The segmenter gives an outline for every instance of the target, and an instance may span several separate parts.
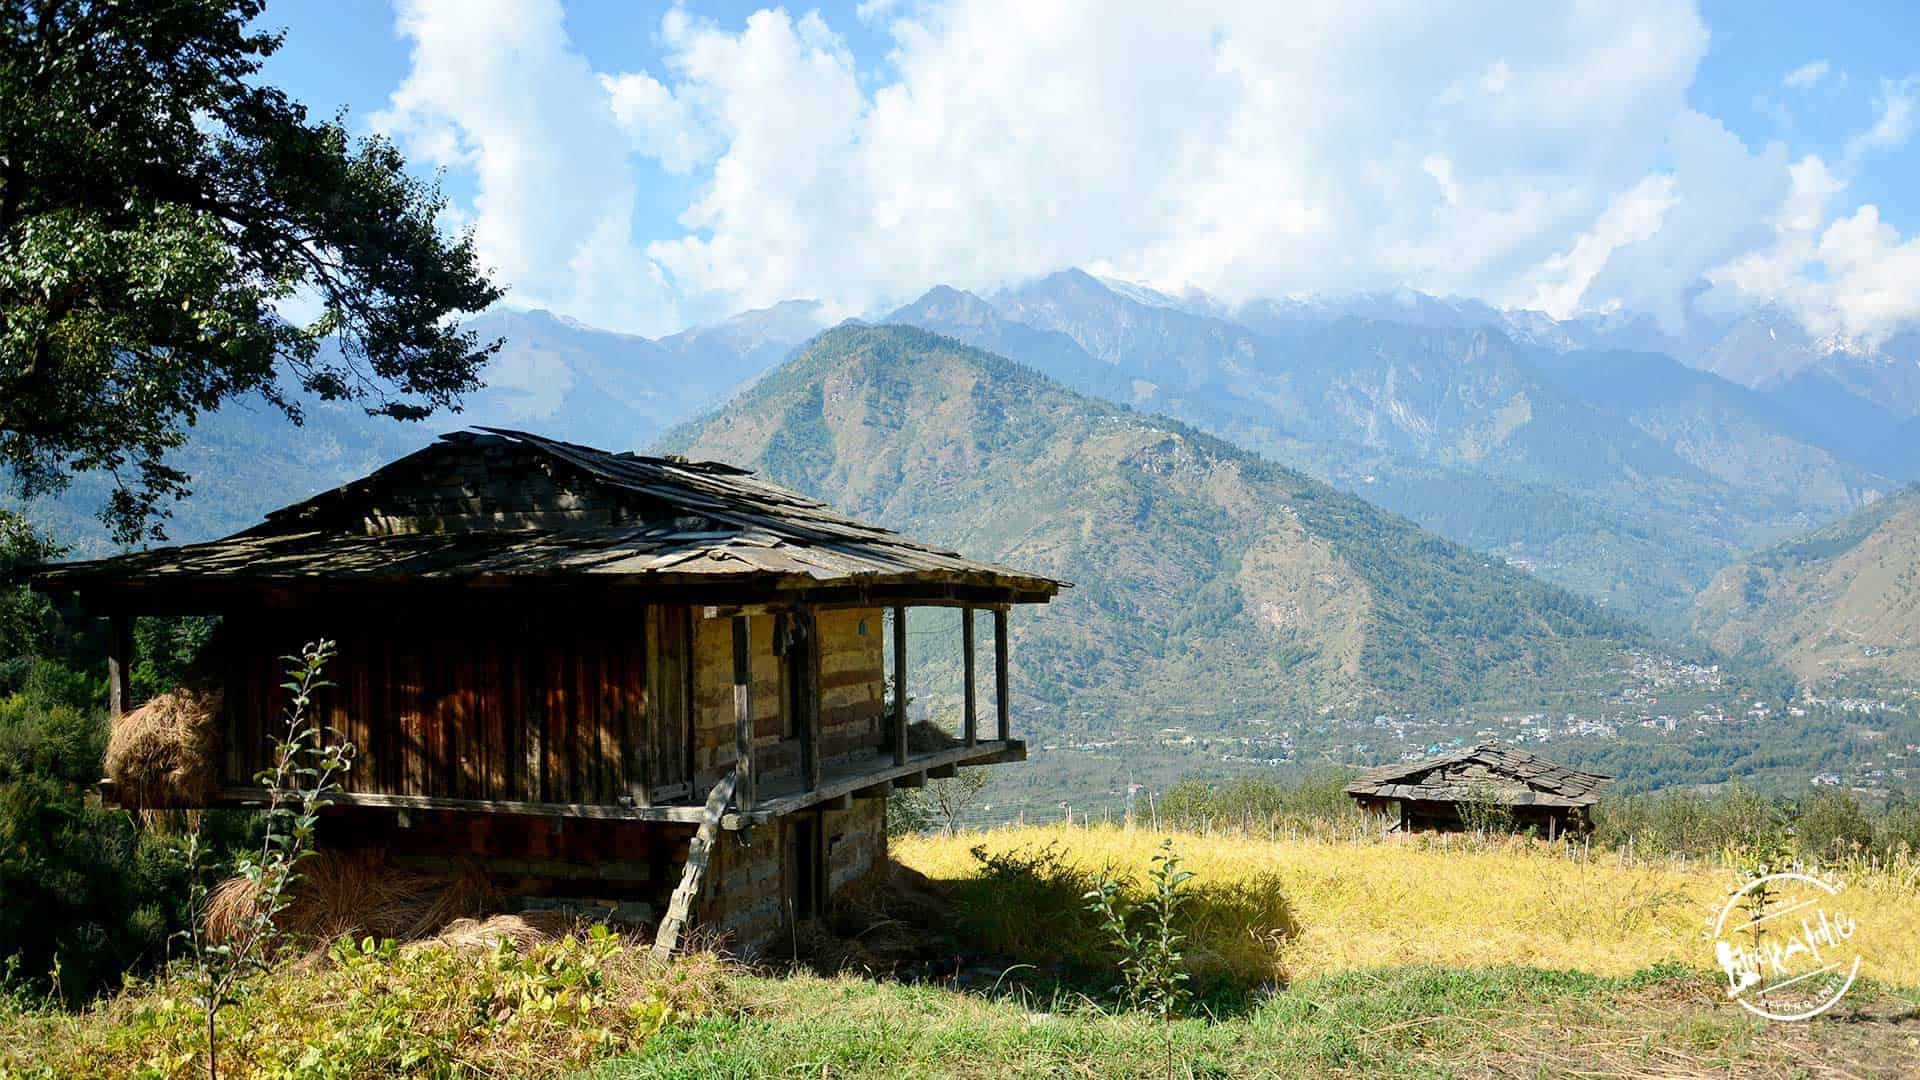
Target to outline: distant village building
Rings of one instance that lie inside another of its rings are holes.
[[[702,922],[746,948],[769,942],[787,921],[811,918],[886,856],[884,795],[971,766],[1025,760],[1025,744],[1011,735],[1008,617],[1015,604],[1048,602],[1062,583],[912,541],[724,464],[606,452],[510,430],[456,433],[361,479],[269,515],[264,523],[225,539],[42,569],[34,583],[111,617],[110,699],[117,726],[129,724],[132,615],[209,613],[222,617],[210,668],[189,701],[204,703],[203,732],[108,777],[122,800],[188,806],[249,805],[286,703],[282,658],[319,637],[339,642],[320,704],[323,717],[359,750],[322,823],[321,843],[427,866],[458,860],[479,865],[500,893],[532,907],[574,904],[662,928],[669,945],[684,922]],[[907,664],[906,610],[915,605],[961,610],[962,731],[910,731],[899,703],[916,692]],[[988,672],[976,673],[976,614],[992,638]],[[991,704],[980,702],[976,682],[990,681]],[[882,644],[891,611],[891,658]]]
[[[1611,778],[1567,768],[1521,750],[1489,742],[1445,754],[1366,770],[1343,790],[1367,812],[1394,819],[1389,831],[1457,831],[1466,827],[1475,807],[1504,809],[1517,830],[1532,827],[1549,840],[1591,829],[1590,808]]]

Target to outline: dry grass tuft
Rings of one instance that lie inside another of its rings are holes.
[[[290,890],[290,902],[279,918],[280,929],[310,946],[321,946],[345,934],[406,942],[431,938],[458,920],[484,919],[499,909],[498,897],[484,874],[472,864],[459,863],[454,871],[437,875],[388,866],[382,853],[362,851],[315,853],[298,864],[299,877]],[[217,943],[228,939],[255,911],[254,885],[240,876],[221,883],[209,896],[203,920],[208,938]]]
[[[105,770],[124,802],[144,810],[202,807],[218,785],[221,695],[216,691],[183,687],[158,696],[114,720],[105,757]]]

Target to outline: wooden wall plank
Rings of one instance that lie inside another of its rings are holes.
[[[545,650],[546,664],[544,691],[545,797],[547,801],[575,802],[567,751],[571,732],[568,720],[570,705],[567,648],[561,641],[550,638]]]
[[[417,644],[397,648],[395,657],[399,670],[397,684],[399,712],[397,718],[404,735],[404,774],[400,792],[404,794],[430,794],[428,747],[428,723],[422,680],[423,661]]]
[[[344,785],[353,792],[500,801],[511,799],[613,805],[625,799],[644,805],[653,786],[668,786],[676,799],[690,796],[693,705],[690,609],[678,607],[577,617],[558,627],[548,617],[510,617],[482,631],[441,626],[426,616],[345,634],[326,676],[337,685],[321,694],[318,715],[355,743],[359,756]],[[248,646],[228,654],[225,769],[235,786],[250,786],[269,760],[268,741],[278,732],[285,699],[281,655],[299,647],[292,637],[331,632],[305,612],[231,617],[229,628]],[[766,714],[778,702],[771,683],[750,717],[772,735]],[[649,655],[659,641],[659,663]]]
[[[621,735],[621,763],[624,780],[624,794],[637,806],[648,805],[651,800],[647,788],[649,761],[649,730],[650,701],[648,674],[648,648],[654,636],[650,631],[652,608],[643,608],[628,624],[632,636],[622,635],[621,642],[627,656],[620,727]]]

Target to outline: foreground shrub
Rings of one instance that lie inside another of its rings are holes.
[[[710,954],[682,958],[663,968],[652,967],[643,948],[600,926],[589,934],[517,948],[507,939],[483,949],[460,949],[438,942],[411,946],[340,939],[327,955],[281,966],[255,981],[219,1017],[223,1076],[352,1080],[391,1077],[532,1077],[558,1075],[636,1048],[663,1028],[705,1016],[721,1004],[723,968]],[[207,1033],[190,984],[179,977],[129,989],[85,1014],[44,1013],[13,1018],[10,1042],[0,1043],[0,1073],[31,1077],[114,1077],[185,1078],[204,1075]]]
[[[74,1004],[117,985],[122,971],[142,969],[164,959],[170,935],[185,923],[190,879],[180,840],[140,828],[131,815],[102,808],[86,794],[99,775],[105,728],[102,717],[22,692],[0,700],[0,962],[12,961],[19,977],[34,993],[54,993]]]
[[[1086,910],[1088,894],[1105,892],[1118,911],[1147,910],[1157,895],[1150,869],[1138,874],[1112,868],[1094,871],[1075,864],[1061,847],[1051,845],[994,852],[981,845],[972,848],[977,873],[944,884],[952,906],[949,925],[957,944],[1044,969],[1057,969],[1068,974],[1095,974],[1113,969],[1113,944],[1106,926]],[[1294,917],[1278,879],[1269,874],[1253,874],[1229,880],[1180,878],[1180,903],[1168,913],[1167,930],[1181,939],[1181,969],[1192,977],[1195,992],[1202,998],[1223,990],[1245,990],[1280,980],[1279,956],[1286,941],[1298,933]]]
[[[1098,916],[1117,954],[1117,965],[1123,983],[1115,989],[1129,1007],[1153,1012],[1164,1022],[1185,1008],[1189,995],[1182,946],[1186,938],[1175,926],[1187,897],[1183,888],[1195,875],[1181,869],[1170,837],[1162,843],[1148,876],[1151,887],[1143,901],[1131,904],[1123,902],[1123,881],[1103,874],[1097,876],[1095,889],[1085,895],[1090,912]]]

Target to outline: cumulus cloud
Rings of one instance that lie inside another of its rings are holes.
[[[673,8],[660,21],[661,62],[644,70],[594,73],[566,40],[554,0],[488,0],[484,14],[453,0],[406,0],[399,25],[414,42],[414,69],[383,120],[421,153],[475,171],[480,194],[470,212],[484,252],[517,287],[516,301],[545,297],[590,321],[641,329],[806,295],[825,298],[834,314],[868,313],[939,282],[980,289],[1071,265],[1235,301],[1258,295],[1405,287],[1540,307],[1558,315],[1627,305],[1679,325],[1705,285],[1712,302],[1781,301],[1853,328],[1910,317],[1897,292],[1911,244],[1884,222],[1831,217],[1856,161],[1911,137],[1916,82],[1884,83],[1876,123],[1849,143],[1838,166],[1743,141],[1685,100],[1709,36],[1692,6],[1648,0],[1554,8],[1513,0],[1457,5],[1298,3],[1285,21],[1251,0],[1116,6],[1100,0],[871,0],[857,13],[892,39],[885,62],[861,63],[823,17],[772,8],[726,25]],[[663,240],[631,241],[637,169],[688,178],[695,193]],[[1788,73],[1782,85],[1804,90],[1834,75],[1824,60]],[[1826,270],[1881,299],[1840,298]]]
[[[372,124],[396,137],[414,158],[473,173],[478,193],[464,216],[473,228],[480,260],[510,286],[512,303],[586,313],[610,328],[644,332],[670,330],[678,319],[662,277],[632,242],[632,218],[636,195],[636,166],[603,85],[567,39],[558,0],[401,0],[395,26],[412,43],[411,70]]]
[[[1830,164],[1817,154],[1807,154],[1788,167],[1786,191],[1768,218],[1769,239],[1749,245],[1700,275],[1711,285],[1702,301],[1723,312],[1762,302],[1784,307],[1816,334],[1877,338],[1920,321],[1920,237],[1904,237],[1869,203],[1836,218],[1835,205],[1846,192],[1852,175],[1868,155],[1901,146],[1912,137],[1914,100],[1920,81],[1913,78],[1883,82],[1875,122],[1847,141],[1839,164]]]
[[[938,280],[976,288],[1076,263],[1237,299],[1263,292],[1400,286],[1488,293],[1508,288],[1646,176],[1706,43],[1705,29],[1693,12],[1663,4],[1567,12],[1543,21],[1532,4],[1494,4],[1468,17],[1390,5],[1308,4],[1283,23],[1263,5],[1233,2],[1142,6],[1121,19],[1104,3],[954,0],[895,17],[888,78],[866,93],[847,49],[819,19],[763,10],[737,30],[670,17],[668,70],[639,74],[653,115],[677,115],[690,142],[710,132],[720,143],[707,184],[685,217],[690,233],[649,250],[682,289],[750,305],[823,290],[853,310],[901,297]],[[655,152],[663,167],[680,167],[683,159]]]

